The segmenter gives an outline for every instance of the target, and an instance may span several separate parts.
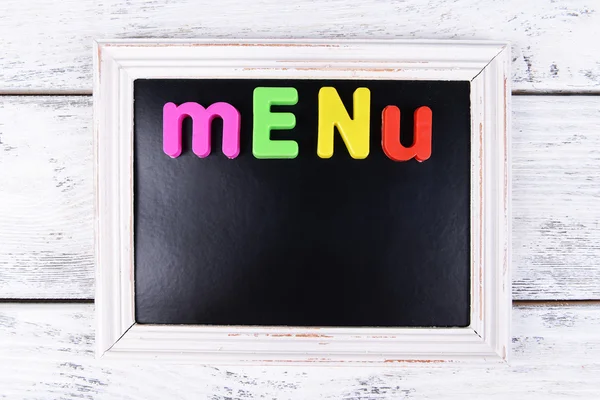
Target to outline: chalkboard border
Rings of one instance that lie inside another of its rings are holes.
[[[206,40],[108,40],[95,42],[94,57],[95,178],[96,188],[96,307],[97,319],[96,356],[104,358],[144,358],[182,361],[189,360],[205,364],[298,364],[313,363],[331,365],[464,361],[484,361],[507,362],[509,354],[511,298],[510,259],[510,112],[510,44],[482,41],[365,40],[337,41],[318,40],[242,41]],[[192,79],[244,78],[435,80],[471,81],[471,325],[465,328],[341,328],[137,325],[134,318],[133,208],[133,81],[140,79]]]

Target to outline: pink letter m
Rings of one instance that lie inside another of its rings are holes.
[[[163,151],[172,158],[178,157],[182,151],[182,122],[187,117],[192,117],[192,150],[198,157],[205,158],[211,153],[211,124],[213,119],[218,116],[223,120],[223,132],[222,149],[224,154],[229,158],[234,158],[238,156],[240,151],[240,114],[238,110],[228,103],[220,102],[211,105],[206,109],[196,102],[187,102],[178,106],[171,102],[165,104],[163,110]]]

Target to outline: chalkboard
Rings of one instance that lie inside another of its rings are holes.
[[[185,80],[139,79],[134,82],[134,257],[135,321],[141,324],[171,324],[291,326],[464,327],[470,324],[470,88],[469,81],[368,81],[346,80],[191,79]],[[191,119],[183,120],[183,153],[175,159],[163,153],[163,106],[167,103],[196,102],[206,107],[219,101],[233,104],[241,114],[240,155],[231,160],[221,152],[221,119],[213,120],[212,153],[204,159],[191,152]],[[317,155],[318,93],[323,86],[335,88],[351,116],[354,90],[364,86],[371,92],[370,153],[366,159],[352,159],[340,135],[335,135],[333,157],[324,160]],[[271,111],[292,112],[297,120],[294,129],[271,131],[272,140],[295,139],[300,152],[295,159],[258,159],[252,155],[253,112],[253,90],[257,87],[296,87],[299,101],[293,106],[273,106]],[[381,148],[381,112],[387,105],[396,105],[401,111],[401,142],[408,147],[412,142],[414,110],[425,105],[432,110],[432,156],[424,161],[390,161]]]

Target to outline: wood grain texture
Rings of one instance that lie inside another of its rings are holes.
[[[107,362],[93,358],[93,305],[77,304],[17,304],[5,303],[0,305],[0,398],[15,399],[55,399],[62,398],[107,399],[180,399],[248,399],[253,398],[286,399],[353,399],[404,398],[425,399],[432,398],[457,399],[471,398],[504,399],[511,397],[521,399],[572,399],[577,398],[588,399],[600,392],[600,335],[600,305],[574,306],[520,306],[513,310],[513,354],[510,365],[464,367],[456,364],[408,365],[376,368],[372,367],[359,368],[225,367],[162,364],[155,362]]]
[[[513,171],[513,291],[515,299],[600,299],[600,266],[598,262],[600,254],[600,189],[598,182],[600,172],[600,97],[549,97],[545,96],[525,97],[513,97],[512,167]]]
[[[146,0],[65,0],[58,2],[51,0],[3,0],[0,18],[0,91],[9,92],[55,93],[59,91],[74,91],[90,93],[92,85],[92,38],[312,38],[406,38],[435,39],[488,39],[513,41],[513,89],[521,91],[600,91],[600,41],[594,39],[600,34],[600,6],[591,0],[532,1],[418,0],[409,2],[379,1],[375,3],[356,0],[335,0],[324,2],[298,0],[292,3],[273,0],[246,2],[235,0],[222,0],[218,2],[187,0],[150,1]]]
[[[92,119],[91,99],[87,97],[0,97],[0,298],[88,298],[93,292],[93,248]]]
[[[0,97],[0,234],[0,298],[94,298],[92,147],[91,97]],[[597,205],[600,197],[600,186],[596,183],[600,170],[600,96],[513,96],[513,245],[513,293],[515,299],[600,299],[600,265],[596,262],[600,255],[600,209]]]

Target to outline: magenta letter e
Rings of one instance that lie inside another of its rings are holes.
[[[218,116],[223,120],[223,132],[222,149],[224,154],[229,158],[234,158],[238,156],[240,151],[240,114],[238,110],[228,103],[220,102],[211,105],[206,109],[196,102],[187,102],[178,106],[171,102],[165,104],[163,110],[163,151],[172,158],[178,157],[182,151],[182,122],[187,117],[192,117],[192,150],[198,157],[205,158],[211,153],[211,124],[213,119]]]

